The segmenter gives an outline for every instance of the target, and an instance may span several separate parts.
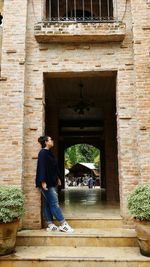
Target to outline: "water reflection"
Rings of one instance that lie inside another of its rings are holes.
[[[83,187],[82,188],[76,187],[72,187],[65,190],[62,190],[60,196],[60,200],[61,206],[63,210],[66,214],[73,214],[78,215],[82,214],[83,215],[89,213],[87,214],[93,213],[101,215],[102,213],[105,214],[109,214],[111,213],[119,215],[119,203],[117,202],[110,202],[106,201],[106,193],[104,189],[100,189],[99,187],[93,188],[91,189]]]

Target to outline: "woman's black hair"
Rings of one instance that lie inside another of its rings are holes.
[[[38,141],[41,145],[42,148],[45,148],[46,144],[45,142],[48,141],[49,136],[40,136],[38,139]]]

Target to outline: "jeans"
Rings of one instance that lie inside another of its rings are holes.
[[[63,223],[65,220],[59,205],[58,199],[58,195],[56,191],[55,187],[51,187],[47,189],[49,190],[45,190],[42,188],[39,189],[44,197],[44,216],[48,224],[52,223],[53,221],[53,217],[55,217],[59,222]]]

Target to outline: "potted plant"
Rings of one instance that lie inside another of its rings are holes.
[[[142,255],[150,257],[150,184],[144,184],[142,185],[138,185],[134,190],[129,196],[127,200],[128,201],[128,205],[127,205],[130,212],[133,216],[135,220],[135,227],[140,248],[141,253]]]
[[[19,219],[22,217],[24,209],[23,207],[24,205],[24,200],[22,191],[19,187],[15,186],[0,186],[0,235],[1,239],[0,248],[0,255],[4,255],[12,253],[14,250],[16,241],[16,237],[19,224]]]

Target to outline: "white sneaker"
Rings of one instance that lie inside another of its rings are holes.
[[[45,229],[48,231],[54,231],[58,230],[58,227],[54,224],[49,224],[47,228]]]
[[[60,227],[59,225],[59,230],[65,232],[71,233],[75,230],[69,226],[67,222],[64,222]]]

